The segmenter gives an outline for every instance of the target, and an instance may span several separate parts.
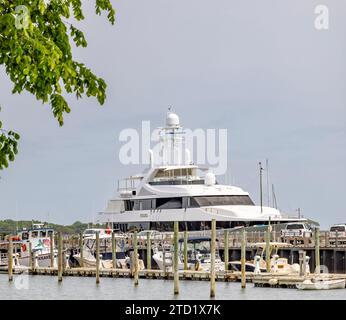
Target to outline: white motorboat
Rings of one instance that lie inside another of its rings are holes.
[[[302,290],[322,290],[341,289],[345,289],[345,279],[329,280],[325,279],[321,278],[323,279],[318,279],[314,280],[308,279],[304,280],[303,282],[296,285],[297,289]]]
[[[84,233],[83,246],[83,261],[81,261],[81,254],[79,253],[73,255],[73,258],[76,259],[79,265],[83,265],[84,267],[96,268],[96,232],[88,232]],[[112,253],[112,235],[108,231],[103,233],[99,234],[100,244],[100,268],[108,269],[113,268]],[[123,269],[127,269],[131,267],[131,261],[130,257],[126,256],[125,249],[126,237],[121,234],[115,234],[116,244],[116,262],[117,264],[116,268]],[[139,260],[139,266],[142,270],[144,267],[143,261]]]
[[[239,226],[249,226],[266,224],[270,218],[272,224],[296,221],[306,221],[306,219],[292,218],[285,215],[275,208],[255,205],[248,192],[237,186],[219,184],[211,169],[197,165],[190,159],[190,151],[185,149],[184,138],[185,133],[180,125],[179,117],[175,113],[167,112],[165,128],[160,128],[161,148],[161,157],[154,155],[153,150],[148,150],[150,161],[149,167],[140,174],[133,175],[118,182],[118,195],[108,202],[107,208],[99,214],[99,223],[111,223],[113,229],[121,229],[124,233],[135,229],[139,230],[156,230],[162,232],[173,231],[173,221],[179,221],[179,231],[187,230],[192,231],[207,231],[211,229],[211,220],[216,219],[217,229],[229,229]]]
[[[270,264],[270,272],[276,273],[295,274],[300,272],[300,267],[298,263],[290,264],[288,263],[288,259],[286,258],[279,257],[278,252],[279,249],[292,247],[292,245],[290,244],[278,242],[270,242],[269,246]],[[247,272],[253,272],[257,273],[266,272],[266,260],[265,256],[266,252],[266,242],[253,244],[257,248],[254,260],[250,261],[246,261],[245,268]],[[236,271],[241,271],[241,261],[230,261],[230,269]],[[306,274],[310,274],[310,269],[308,263],[306,266]]]
[[[189,237],[187,240],[187,268],[190,270],[195,270],[209,272],[211,264],[211,256],[210,249],[211,237]],[[161,270],[172,271],[173,265],[173,246],[170,245],[165,247],[164,244],[160,249],[156,247],[154,251],[153,259]],[[180,270],[184,270],[184,240],[180,238],[179,243],[178,268]],[[224,271],[224,264],[220,258],[218,251],[216,249],[215,266],[215,271]]]

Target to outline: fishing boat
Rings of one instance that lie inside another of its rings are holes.
[[[51,267],[51,237],[54,233],[54,229],[46,227],[44,224],[33,224],[30,229],[24,229],[18,232],[16,236],[12,236],[13,245],[16,256],[18,266],[24,266],[28,267],[30,262],[30,254],[32,253],[34,260],[34,264],[39,267]],[[57,267],[57,263],[58,253],[53,243],[53,267]],[[29,251],[31,246],[31,252]]]
[[[300,290],[322,290],[341,289],[345,289],[345,283],[346,285],[345,279],[328,280],[324,279],[307,279],[303,281],[303,282],[296,285],[296,288]]]

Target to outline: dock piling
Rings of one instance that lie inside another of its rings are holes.
[[[271,268],[270,264],[270,234],[271,236],[270,228],[271,230],[270,219],[268,224],[267,229],[265,233],[265,239],[266,245],[265,249],[266,261],[266,270],[269,274]]]
[[[8,278],[11,283],[13,280],[13,244],[12,235],[9,235],[8,250]]]
[[[62,282],[63,266],[63,262],[62,245],[63,247],[62,240],[62,235],[60,231],[58,234],[58,282]]]
[[[320,273],[320,232],[319,228],[316,228],[315,231],[315,273],[318,274]]]
[[[188,260],[187,253],[188,249],[187,251],[188,236],[188,232],[186,229],[184,232],[184,249],[183,253],[184,257],[184,271],[188,270]]]
[[[151,235],[149,230],[147,233],[147,270],[151,270]]]
[[[83,268],[84,266],[84,258],[83,241],[83,235],[81,232],[79,235],[79,243],[80,259],[80,267]]]
[[[133,240],[134,252],[133,260],[134,268],[134,284],[136,287],[139,283],[139,270],[138,253],[138,244],[137,235],[137,231],[134,231],[134,242]]]
[[[173,262],[174,282],[174,293],[175,295],[179,294],[179,264],[178,257],[179,259],[178,253],[179,255],[179,249],[178,245],[179,245],[178,241],[179,233],[179,225],[178,221],[175,221],[174,224],[174,258]]]
[[[210,296],[211,298],[215,297],[215,291],[216,287],[215,278],[216,274],[215,273],[215,261],[216,241],[216,220],[214,219],[212,219],[211,224],[211,257],[210,276]]]
[[[34,272],[34,260],[32,248],[32,243],[30,242],[28,242],[28,246],[29,258],[29,267],[32,273]]]
[[[246,235],[245,228],[243,228],[242,232],[241,251],[241,286],[243,289],[246,288]]]
[[[116,241],[115,234],[112,230],[112,266],[115,270],[117,266],[116,255]]]
[[[224,233],[224,255],[225,271],[228,271],[229,257],[229,234],[228,230],[225,230]]]
[[[54,268],[54,236],[52,231],[50,234],[50,267],[53,268]]]
[[[99,231],[97,231],[96,234],[96,284],[99,284],[100,282],[100,242]]]

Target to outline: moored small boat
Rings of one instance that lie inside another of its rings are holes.
[[[329,280],[320,279],[314,280],[313,280],[308,279],[303,281],[303,282],[296,285],[296,288],[300,290],[321,290],[340,289],[345,289],[345,285],[346,283],[345,279]]]

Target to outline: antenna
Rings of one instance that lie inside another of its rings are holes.
[[[274,184],[272,184],[272,196],[273,206],[276,210],[278,208],[277,203],[277,201],[275,193]]]
[[[263,198],[262,183],[262,170],[263,172],[262,164],[263,163],[259,162],[260,179],[260,199],[261,213],[263,213]]]
[[[269,184],[269,161],[270,160],[266,159],[266,176],[267,192],[267,204],[269,208],[270,205],[270,199]]]

